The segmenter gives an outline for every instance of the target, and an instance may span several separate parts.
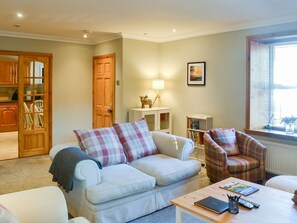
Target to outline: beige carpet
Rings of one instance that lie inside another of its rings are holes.
[[[26,158],[13,159],[13,160],[0,161],[0,194],[4,194],[38,187],[50,185],[55,185],[57,184],[51,181],[52,175],[48,172],[51,162],[48,155],[44,155],[42,156],[38,156]]]

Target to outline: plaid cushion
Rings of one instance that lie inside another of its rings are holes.
[[[78,140],[80,146],[82,150],[86,151],[87,154],[97,159],[101,162],[102,166],[106,166],[113,165],[126,162],[126,158],[123,149],[123,147],[113,127],[109,128],[103,128],[87,130],[73,130]]]
[[[113,125],[116,131],[123,146],[129,162],[131,162],[140,158],[158,153],[156,146],[154,143],[151,133],[149,132],[147,124],[145,120],[140,120],[140,121],[129,123],[124,123],[120,124],[114,123]]]
[[[228,156],[236,155],[240,154],[239,152],[234,128],[230,129],[214,129],[210,130],[210,134],[214,141],[225,150]]]
[[[257,160],[251,157],[246,156],[242,155],[237,155],[239,156],[234,156],[228,157],[228,162],[227,160],[228,165],[228,169],[230,173],[235,172],[239,172],[251,170],[257,168],[259,168],[260,164]]]

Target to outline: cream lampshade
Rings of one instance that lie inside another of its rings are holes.
[[[162,102],[159,94],[160,90],[164,89],[164,80],[158,79],[154,80],[152,82],[152,88],[155,90],[157,90],[157,95],[154,100],[153,105],[154,105],[157,100],[158,102],[158,106],[159,108],[162,104]]]

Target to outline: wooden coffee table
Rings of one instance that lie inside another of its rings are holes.
[[[191,215],[206,222],[227,223],[279,223],[297,223],[297,206],[292,201],[293,194],[242,180],[231,177],[193,192],[177,198],[171,201],[176,207],[176,223],[183,223],[183,212]],[[261,206],[257,209],[254,208],[250,210],[240,206],[239,214],[231,214],[227,211],[221,214],[217,214],[208,210],[194,205],[194,202],[209,196],[212,196],[225,201],[229,201],[226,194],[236,195],[236,194],[219,187],[225,185],[234,181],[236,181],[251,185],[260,189],[256,192],[244,198],[259,204]]]

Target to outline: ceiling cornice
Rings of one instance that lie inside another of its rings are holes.
[[[64,42],[75,43],[81,44],[94,45],[113,40],[121,38],[125,38],[138,40],[145,41],[161,43],[191,38],[200,36],[204,36],[214,34],[241,30],[248,29],[258,28],[266,26],[277,25],[288,23],[297,22],[297,14],[296,16],[284,17],[285,18],[263,21],[258,21],[260,22],[242,24],[214,29],[198,32],[189,33],[185,34],[175,35],[170,36],[161,38],[145,36],[138,35],[125,33],[115,33],[114,35],[104,36],[95,40],[96,41],[91,41],[86,39],[82,40],[82,39],[66,37],[45,35],[27,33],[15,32],[6,31],[0,30],[0,36],[12,37],[32,39],[43,40]]]

